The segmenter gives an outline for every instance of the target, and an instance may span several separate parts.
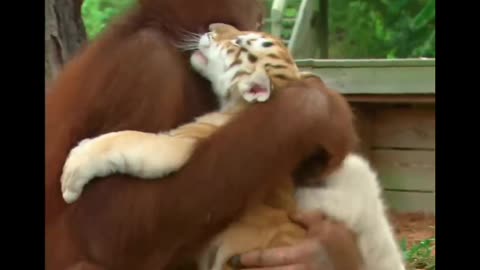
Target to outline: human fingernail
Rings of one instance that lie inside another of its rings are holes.
[[[299,221],[303,219],[304,215],[300,213],[294,213],[290,215],[291,219],[295,221]]]
[[[236,256],[232,256],[228,261],[227,264],[231,267],[235,269],[239,269],[243,267],[242,266],[241,260],[239,255],[234,255]]]

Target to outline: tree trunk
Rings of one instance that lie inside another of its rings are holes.
[[[46,0],[45,4],[45,81],[48,82],[55,78],[62,67],[80,47],[86,40],[86,35],[81,16],[81,5],[84,0]]]

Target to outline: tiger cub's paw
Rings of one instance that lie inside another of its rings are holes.
[[[85,185],[96,176],[103,176],[105,169],[105,165],[101,163],[101,158],[92,146],[90,139],[85,139],[70,151],[63,168],[63,172],[61,178],[61,190],[63,199],[68,203],[73,203],[79,198]]]

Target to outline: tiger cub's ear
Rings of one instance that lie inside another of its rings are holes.
[[[236,34],[240,31],[231,25],[222,23],[211,23],[209,26],[209,31],[214,32],[220,33],[221,34],[228,33],[232,34]]]
[[[267,74],[264,70],[257,70],[249,76],[242,78],[238,85],[240,93],[245,100],[250,103],[259,102],[264,102],[268,100],[271,94],[272,88],[271,80]]]

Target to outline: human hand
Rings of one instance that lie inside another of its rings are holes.
[[[297,245],[286,247],[273,248],[266,250],[249,252],[232,258],[231,262],[235,269],[268,270],[355,270],[360,269],[362,261],[356,242],[355,235],[344,225],[327,218],[326,216],[319,212],[314,212],[297,215],[291,218],[307,228],[307,235],[306,239]]]

